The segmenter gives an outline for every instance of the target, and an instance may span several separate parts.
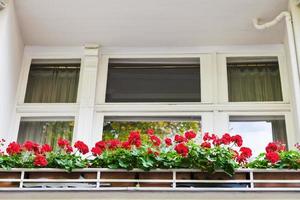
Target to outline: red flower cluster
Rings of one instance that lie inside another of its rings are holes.
[[[165,141],[164,139],[166,146],[171,146],[172,144],[172,139],[170,138],[165,138]]]
[[[44,167],[48,165],[48,162],[46,158],[45,157],[45,156],[39,154],[35,156],[34,161],[34,165],[38,167]]]
[[[91,151],[94,156],[98,156],[101,155],[103,150],[101,148],[97,147],[93,147],[91,150]]]
[[[207,142],[203,142],[201,145],[202,148],[211,148],[211,143]]]
[[[111,139],[113,140],[109,140],[106,142],[107,146],[108,149],[113,150],[120,147],[121,145],[121,144],[120,140],[116,139]]]
[[[50,152],[53,150],[51,146],[47,144],[43,144],[45,145],[42,145],[41,149],[41,153],[45,153]]]
[[[249,148],[245,147],[241,147],[240,149],[240,153],[239,153],[235,151],[236,156],[235,154],[236,160],[237,162],[243,164],[241,163],[246,163],[248,159],[252,156],[252,150]]]
[[[89,148],[88,147],[85,143],[81,141],[77,141],[74,145],[75,148],[79,150],[78,151],[84,155],[88,153],[89,152]]]
[[[187,147],[185,144],[186,143],[180,143],[176,145],[174,149],[175,149],[176,152],[184,157],[186,157],[188,155],[189,151],[188,145]]]
[[[217,135],[213,134],[205,133],[203,137],[203,141],[206,142],[213,142],[211,143],[217,146],[224,144],[222,145],[228,145],[232,143],[234,143],[236,146],[241,147],[243,143],[242,137],[239,135],[230,136],[230,134],[226,133],[220,138]],[[207,143],[206,146],[208,146]]]
[[[68,140],[61,138],[59,138],[57,142],[58,146],[62,149],[63,149],[68,153],[72,153],[73,151],[73,149]]]
[[[185,138],[188,140],[190,140],[195,138],[197,134],[193,131],[189,131],[185,132]]]
[[[160,138],[154,135],[152,135],[151,134],[150,139],[154,146],[160,146],[161,142]]]
[[[177,143],[186,142],[187,140],[185,137],[180,135],[176,134],[174,139],[175,139],[176,144]]]
[[[138,148],[140,147],[142,143],[141,140],[140,132],[138,131],[131,131],[128,138],[128,142],[130,145],[134,145]],[[126,145],[125,145],[126,147],[128,146]]]
[[[31,141],[25,141],[23,145],[23,146],[25,149],[25,150],[29,151],[38,152],[39,150],[39,144],[35,142]]]
[[[279,152],[270,152],[266,153],[266,159],[272,163],[273,164],[277,163],[280,159],[280,157],[278,153]]]
[[[13,142],[9,144],[6,150],[6,152],[10,155],[14,155],[18,154],[22,152],[21,145],[17,144],[19,143]]]
[[[147,132],[148,135],[154,135],[155,132],[154,129],[148,129]]]
[[[285,145],[280,142],[270,142],[267,146],[265,150],[266,150],[266,159],[272,163],[273,164],[277,163],[280,159],[280,157],[279,152],[286,151],[286,149]]]

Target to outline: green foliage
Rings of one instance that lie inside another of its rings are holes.
[[[279,156],[280,158],[278,162],[274,163],[272,163],[266,159],[266,153],[262,153],[258,156],[251,162],[246,166],[250,168],[264,169],[268,168],[285,169],[300,169],[300,152],[298,151],[291,150],[289,151],[283,151],[279,152]]]
[[[83,168],[85,168],[89,166],[88,160],[84,158],[80,155],[73,154],[67,153],[60,151],[54,151],[47,154],[46,157],[48,161],[48,167],[53,168],[65,169],[66,171],[70,172],[74,169]]]

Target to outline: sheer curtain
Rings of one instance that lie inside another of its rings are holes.
[[[73,121],[62,121],[58,122],[52,121],[21,121],[19,130],[18,139],[18,143],[22,143],[27,140],[31,140],[37,142],[41,144],[49,144],[56,148],[57,144],[57,139],[60,138],[64,138],[69,140],[70,142],[72,139],[73,128],[74,126]]]
[[[286,128],[285,120],[272,120],[270,121],[272,125],[273,139],[273,141],[279,141],[287,145],[287,141]]]
[[[228,81],[229,97],[229,101],[233,102],[254,101],[282,101],[282,94],[280,78],[279,69],[278,64],[276,63],[251,64],[242,64],[237,63],[233,64],[228,64]]]
[[[69,103],[76,102],[78,85],[79,79],[79,72],[80,74],[79,64],[73,65],[60,65],[56,64],[48,65],[38,65],[36,64],[31,66],[31,69],[29,75],[25,99],[25,103]]]

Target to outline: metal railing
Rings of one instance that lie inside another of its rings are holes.
[[[0,191],[69,191],[76,190],[87,191],[91,190],[102,191],[156,191],[300,191],[300,171],[296,170],[286,170],[268,169],[264,170],[242,169],[236,170],[234,176],[229,176],[222,171],[218,171],[214,174],[204,173],[199,170],[189,169],[158,169],[147,172],[137,169],[129,171],[120,169],[92,168],[74,170],[72,173],[67,173],[66,171],[58,169],[22,169],[0,170]]]

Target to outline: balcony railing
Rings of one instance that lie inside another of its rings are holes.
[[[235,174],[231,177],[221,171],[211,174],[202,172],[198,170],[184,169],[178,169],[170,170],[162,169],[152,170],[147,172],[137,169],[129,171],[123,170],[118,170],[99,168],[92,168],[75,170],[71,173],[58,169],[48,169],[22,169],[0,170],[0,191],[63,191],[74,190],[87,191],[91,190],[102,191],[113,191],[117,190],[122,191],[210,191],[300,191],[300,171],[296,170],[283,170],[269,169],[263,170],[241,169],[236,170]]]

